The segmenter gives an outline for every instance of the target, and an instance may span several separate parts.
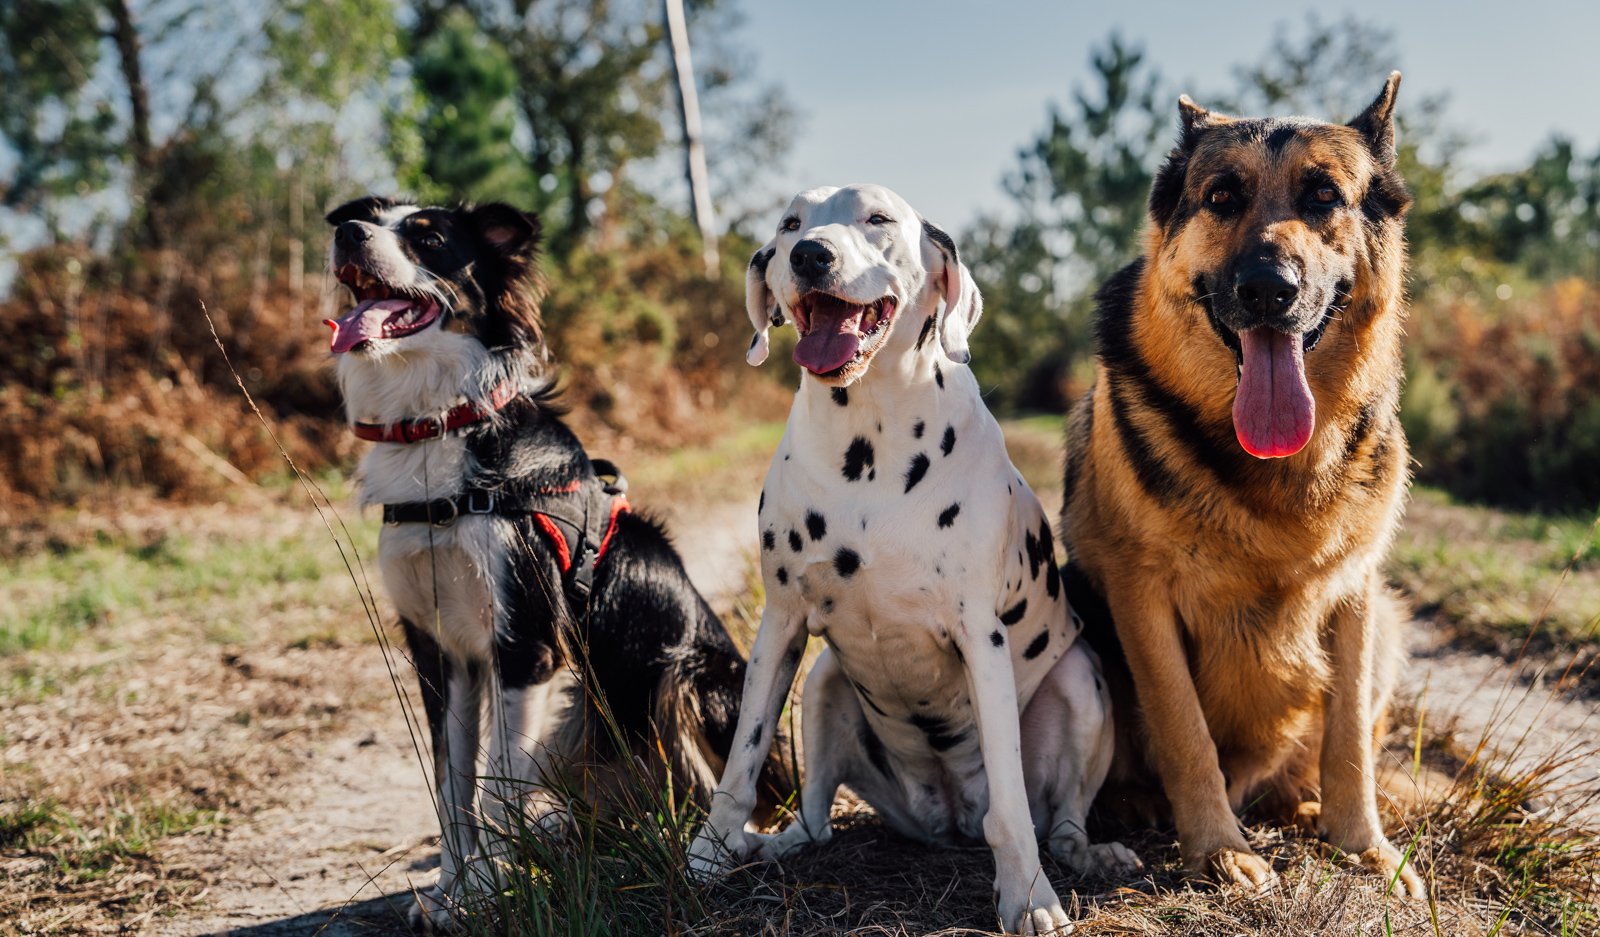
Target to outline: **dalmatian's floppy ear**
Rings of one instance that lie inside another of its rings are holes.
[[[938,333],[942,349],[947,357],[955,363],[966,364],[970,362],[968,339],[982,312],[982,298],[968,268],[961,261],[954,241],[944,230],[924,220],[922,224],[925,237],[937,250],[943,262],[931,272],[940,279],[944,308],[938,321]]]
[[[784,320],[782,312],[777,308],[772,292],[766,281],[767,268],[775,252],[774,242],[770,241],[753,255],[746,272],[746,300],[747,312],[755,332],[747,353],[746,362],[753,366],[761,365],[767,358],[769,353],[768,331],[771,326],[782,325]]]

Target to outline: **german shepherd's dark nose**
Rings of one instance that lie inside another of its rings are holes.
[[[1289,309],[1299,294],[1299,281],[1294,272],[1276,265],[1254,264],[1240,270],[1236,277],[1235,291],[1243,308],[1253,315],[1264,319],[1281,315]]]

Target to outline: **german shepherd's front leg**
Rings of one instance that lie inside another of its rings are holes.
[[[1374,581],[1365,594],[1349,598],[1336,607],[1331,616],[1329,640],[1332,672],[1336,675],[1324,697],[1325,724],[1321,754],[1322,801],[1319,830],[1332,845],[1357,856],[1362,864],[1393,880],[1398,873],[1397,888],[1410,898],[1425,897],[1424,885],[1412,862],[1407,862],[1383,834],[1377,811],[1375,771],[1376,679],[1376,649],[1374,594],[1381,587]]]
[[[1209,874],[1222,883],[1257,888],[1272,885],[1276,876],[1269,863],[1252,852],[1231,809],[1217,751],[1198,696],[1170,600],[1160,590],[1149,588],[1149,578],[1132,575],[1108,584],[1109,603],[1134,681],[1137,697],[1147,725],[1158,772],[1172,806],[1185,865],[1191,873]]]

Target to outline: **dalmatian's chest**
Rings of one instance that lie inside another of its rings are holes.
[[[1025,706],[1047,670],[1071,644],[1073,633],[1057,577],[1047,518],[1006,457],[1000,428],[990,420],[909,420],[896,437],[891,419],[874,419],[868,431],[819,439],[789,429],[769,472],[759,514],[762,570],[768,602],[804,619],[808,632],[828,642],[885,745],[908,759],[918,755],[981,766],[958,630],[979,626],[984,647],[1008,645],[1020,700]],[[967,602],[988,604],[967,615]]]

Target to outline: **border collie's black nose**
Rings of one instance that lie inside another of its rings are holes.
[[[337,226],[335,233],[335,243],[342,246],[352,246],[369,240],[372,233],[368,225],[354,220],[344,222]]]
[[[790,266],[797,275],[816,276],[829,272],[836,263],[838,258],[829,245],[821,241],[808,239],[801,241],[795,245],[790,254]]]
[[[1262,265],[1241,271],[1237,281],[1236,292],[1242,306],[1249,312],[1255,315],[1264,316],[1282,314],[1293,303],[1299,292],[1297,280],[1292,273],[1286,272],[1275,266]]]

